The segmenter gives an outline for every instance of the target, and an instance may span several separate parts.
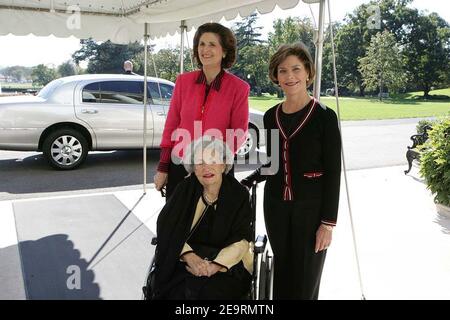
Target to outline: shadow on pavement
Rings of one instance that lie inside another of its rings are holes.
[[[85,259],[81,259],[79,250],[75,249],[72,241],[68,240],[68,236],[64,234],[56,234],[33,241],[24,241],[19,243],[20,253],[22,262],[26,291],[27,295],[27,299],[61,299],[65,300],[82,299],[90,299],[88,300],[100,299],[100,286],[94,281],[95,275],[93,271],[87,269],[88,264]]]
[[[18,249],[18,245],[11,245],[6,247],[0,248],[0,300],[22,300],[26,299],[26,297],[23,280],[21,268],[21,263]]]
[[[151,245],[153,234],[145,224],[151,217],[141,221],[133,214],[133,210],[137,209],[142,197],[129,209],[113,195],[98,195],[72,198],[62,198],[15,202],[13,206],[24,281],[28,299],[108,299],[140,299],[141,289],[154,249]]]
[[[450,235],[450,218],[440,215],[441,214],[436,214],[436,218],[434,222],[440,225],[441,227],[441,231],[445,234]]]

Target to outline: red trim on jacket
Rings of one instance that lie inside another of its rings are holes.
[[[323,174],[323,172],[306,172],[308,173],[304,173],[303,176],[307,178],[317,178],[322,176]]]
[[[168,147],[164,148],[161,148],[160,153],[160,160],[157,169],[157,171],[165,173],[168,173],[169,169],[169,166],[171,158],[171,148],[166,148]]]
[[[304,126],[310,119],[317,104],[317,100],[313,98],[313,102],[309,109],[306,113],[304,117],[300,122],[296,129],[288,136],[284,130],[281,124],[279,113],[281,112],[282,104],[279,104],[275,113],[276,117],[276,124],[282,135],[282,157],[284,172],[284,180],[283,200],[288,201],[294,200],[294,196],[292,188],[292,177],[289,151],[290,145],[290,141]]]
[[[332,226],[336,226],[336,221],[327,220],[323,220],[322,218],[321,223],[323,224]]]

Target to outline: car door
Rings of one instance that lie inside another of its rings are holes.
[[[110,80],[90,83],[82,89],[82,102],[75,107],[77,117],[87,123],[93,130],[95,134],[97,142],[97,149],[116,149],[139,148],[143,146],[143,81]],[[150,111],[148,114],[147,131],[150,144],[153,138],[153,116]]]
[[[158,148],[160,144],[162,139],[162,135],[168,111],[173,90],[173,86],[169,84],[152,81],[148,83],[148,90],[151,98],[150,102],[150,106],[151,112],[153,116],[153,147]]]

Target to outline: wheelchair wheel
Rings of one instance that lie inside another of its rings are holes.
[[[273,258],[267,250],[261,260],[259,274],[259,300],[270,300],[272,297],[272,292],[273,272],[272,274],[273,266]]]
[[[152,296],[152,291],[154,284],[155,261],[155,258],[153,258],[148,271],[147,274],[144,285],[142,288],[142,300],[151,300]]]
[[[265,294],[266,290],[267,278],[267,262],[263,259],[261,259],[261,262],[259,272],[259,295],[258,293],[259,300],[266,300],[266,296]]]

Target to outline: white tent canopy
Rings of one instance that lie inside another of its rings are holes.
[[[276,4],[282,9],[288,9],[296,6],[300,0],[145,0],[25,0],[0,0],[0,35],[12,34],[17,35],[24,35],[33,34],[37,36],[50,36],[65,37],[74,36],[78,38],[87,38],[91,37],[99,41],[110,40],[116,43],[126,43],[143,39],[143,23],[147,23],[150,38],[160,37],[175,33],[179,28],[182,20],[188,30],[209,21],[219,21],[223,18],[230,20],[236,18],[238,14],[242,17],[247,16],[256,10],[262,14],[272,12]],[[318,0],[302,0],[307,3],[320,1]]]

